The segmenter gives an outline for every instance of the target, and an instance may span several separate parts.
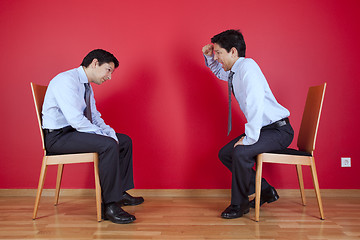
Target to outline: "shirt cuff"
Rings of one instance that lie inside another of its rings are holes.
[[[246,135],[243,139],[243,142],[242,140],[243,145],[251,145],[254,143],[250,143],[249,140],[249,139]]]
[[[205,59],[205,63],[208,68],[209,66],[213,61],[214,63],[214,59],[213,56],[208,56],[204,54],[203,55]]]
[[[117,137],[116,134],[117,133],[111,133],[109,136],[112,138],[117,142],[119,142]]]

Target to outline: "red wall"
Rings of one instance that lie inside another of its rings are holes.
[[[290,110],[293,127],[298,132],[307,90],[309,86],[328,82],[328,87],[318,134],[316,156],[320,188],[360,188],[357,176],[360,170],[358,144],[360,114],[357,106],[360,76],[359,57],[360,52],[359,15],[360,1],[266,1],[247,1],[243,0],[227,1],[148,1],[144,0],[136,1],[76,1],[72,0],[54,1],[24,1],[0,0],[0,33],[1,102],[0,188],[36,188],[42,159],[41,143],[30,88],[30,81],[45,85],[58,73],[78,66],[85,55],[94,48],[103,48],[113,52],[121,62],[112,80],[101,86],[94,86],[98,107],[105,121],[117,130],[131,136],[134,144],[134,167],[136,188],[229,188],[231,179],[228,171],[217,158],[218,150],[226,143],[243,132],[244,118],[237,104],[233,108],[234,114],[233,129],[231,136],[227,137],[227,88],[225,83],[217,80],[204,65],[201,49],[213,35],[230,28],[238,28],[243,31],[248,48],[247,55],[259,63],[278,101]],[[91,164],[83,164],[65,167],[63,188],[89,188],[94,187]],[[279,188],[297,188],[295,168],[290,166],[267,165],[264,174],[272,184]],[[49,167],[45,188],[54,188],[56,167]],[[352,157],[352,168],[340,168],[340,160],[341,156]],[[304,172],[307,189],[313,185],[307,168]]]

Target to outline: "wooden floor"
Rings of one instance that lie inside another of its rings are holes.
[[[46,196],[41,199],[37,220],[32,220],[34,197],[17,196],[13,197],[0,196],[0,239],[137,239],[264,239],[302,239],[317,240],[332,239],[341,240],[360,239],[360,197],[323,197],[324,209],[326,220],[320,220],[315,197],[307,197],[308,203],[305,207],[300,204],[300,198],[283,196],[276,202],[262,207],[260,213],[260,222],[254,222],[254,210],[239,219],[228,220],[220,218],[220,213],[228,206],[229,197],[159,197],[153,196],[145,198],[145,202],[140,206],[123,207],[127,211],[136,215],[137,219],[134,223],[124,225],[103,221],[98,223],[96,219],[95,198],[90,196],[61,196],[59,206],[53,206],[53,197]]]

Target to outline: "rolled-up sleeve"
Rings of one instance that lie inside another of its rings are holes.
[[[210,68],[210,69],[214,74],[215,76],[221,80],[228,81],[228,77],[229,71],[225,71],[222,67],[222,63],[221,65],[218,61],[214,60],[214,58],[215,57],[211,56],[204,55],[205,61],[206,66]]]

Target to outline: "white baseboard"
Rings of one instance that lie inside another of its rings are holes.
[[[230,197],[230,189],[133,189],[128,192],[136,196],[153,197]],[[320,189],[321,196],[326,197],[360,197],[360,189]],[[37,189],[0,189],[0,197],[15,196],[26,196],[35,197]],[[62,196],[95,196],[95,189],[61,189],[60,194]],[[283,197],[300,197],[300,193],[299,189],[277,189],[278,193]],[[54,196],[55,192],[55,189],[44,189],[41,196]],[[306,196],[311,197],[315,197],[314,189],[305,189]]]

